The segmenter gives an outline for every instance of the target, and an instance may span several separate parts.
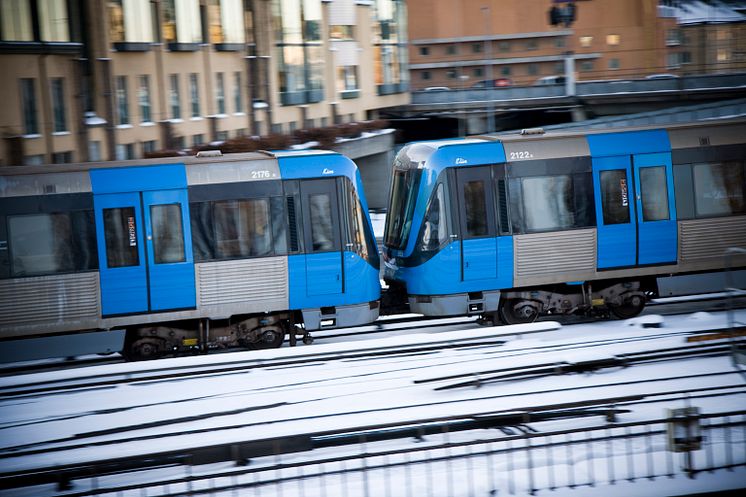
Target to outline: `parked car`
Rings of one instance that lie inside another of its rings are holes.
[[[662,73],[660,74],[653,74],[649,75],[644,79],[670,79],[679,78],[679,76],[674,74],[666,73]]]
[[[434,91],[449,91],[450,89],[449,87],[443,86],[435,86],[431,87],[427,87],[422,90],[423,91],[429,92]]]
[[[557,75],[553,75],[551,76],[547,76],[537,79],[534,85],[554,85],[565,84],[565,80],[566,80],[565,76]]]
[[[471,86],[471,88],[478,88],[501,87],[508,87],[512,86],[512,81],[508,78],[495,78],[497,79],[479,81]]]

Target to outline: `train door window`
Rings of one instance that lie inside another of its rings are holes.
[[[567,229],[574,226],[575,220],[573,205],[574,197],[573,181],[571,175],[563,175],[559,176],[533,177],[523,178],[521,183],[522,189],[522,198],[526,229],[530,231],[541,231]]]
[[[273,247],[275,255],[284,255],[288,253],[288,239],[287,235],[288,229],[285,210],[285,199],[282,197],[271,197],[270,202],[271,221],[272,233]]]
[[[427,251],[437,250],[448,238],[448,228],[446,222],[446,218],[445,197],[443,184],[439,183],[429,203],[424,220],[421,240],[422,250]]]
[[[488,234],[488,230],[487,211],[485,195],[485,186],[484,181],[470,181],[465,183],[463,188],[465,215],[466,213],[466,225],[467,235],[470,237],[484,236]]]
[[[334,246],[333,238],[331,200],[329,194],[311,194],[309,198],[311,225],[312,251],[316,252],[333,250]]]
[[[161,205],[150,205],[150,212],[152,228],[153,254],[155,264],[186,262],[186,258],[183,231],[181,208],[180,204],[159,204]]]
[[[626,169],[618,170],[604,170],[599,173],[603,220],[604,225],[621,224],[625,224],[630,222],[629,196],[629,186]]]
[[[136,224],[135,207],[103,208],[104,233],[108,268],[115,268],[136,266],[140,265],[138,250],[138,228]]]
[[[746,205],[744,201],[744,174],[742,165],[737,162],[726,162],[728,163],[698,164],[693,165],[693,171],[695,190],[695,209],[697,217],[706,217],[739,214],[746,212]]]
[[[665,166],[656,166],[652,167],[644,167],[639,169],[640,191],[642,206],[643,221],[660,221],[669,219],[668,194]]]

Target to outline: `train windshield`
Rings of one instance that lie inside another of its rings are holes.
[[[388,247],[396,249],[403,249],[407,242],[410,233],[419,184],[422,173],[422,169],[409,169],[405,170],[395,170],[392,185],[390,204],[386,226],[384,244]]]

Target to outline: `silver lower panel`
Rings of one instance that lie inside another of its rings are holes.
[[[341,306],[336,307],[334,314],[322,314],[320,309],[306,309],[302,310],[305,329],[308,331],[313,331],[325,328],[337,328],[358,326],[374,322],[379,317],[379,306],[371,309],[369,303]]]
[[[477,315],[489,312],[497,311],[500,299],[500,291],[486,291],[482,293],[481,298],[471,298],[468,293],[450,295],[428,296],[429,302],[423,302],[421,297],[415,296],[410,296],[408,300],[411,312],[431,316]]]

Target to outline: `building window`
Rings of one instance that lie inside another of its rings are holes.
[[[357,66],[345,66],[337,68],[337,91],[340,93],[358,90],[358,85]]]
[[[534,39],[530,39],[525,42],[525,50],[530,51],[537,50],[538,48],[538,41]]]
[[[510,52],[511,50],[511,43],[508,41],[502,41],[498,43],[498,50],[501,52]]]
[[[194,134],[192,138],[192,145],[196,147],[202,145],[204,142],[204,135],[202,134]]]
[[[151,140],[147,141],[143,141],[142,144],[142,152],[144,156],[147,154],[155,152],[156,148],[156,141],[154,140]]]
[[[587,60],[585,61],[581,61],[580,64],[580,70],[585,72],[592,71],[593,71],[594,67],[594,65],[593,61],[589,61]]]
[[[591,47],[593,39],[593,37],[591,36],[581,36],[579,40],[580,42],[581,47],[586,48]]]
[[[429,47],[420,47],[419,50],[419,54],[423,56],[425,56],[429,55]]]
[[[34,41],[34,36],[32,24],[31,9],[29,1],[5,0],[0,0],[0,11],[2,14],[0,17],[0,38],[3,41]]]
[[[510,76],[511,74],[511,67],[509,66],[504,66],[500,68],[500,72],[502,76]]]
[[[481,43],[472,43],[471,47],[472,53],[483,53],[484,49],[484,45]]]
[[[681,31],[677,28],[675,28],[666,30],[666,46],[677,46],[681,44]]]
[[[538,74],[539,72],[539,68],[537,64],[528,64],[527,69],[527,74],[530,76],[534,76]]]
[[[164,43],[199,43],[202,41],[201,24],[201,19],[198,0],[161,0],[162,12],[162,25],[161,29]]]
[[[731,60],[731,55],[729,50],[721,48],[720,48],[718,49],[717,50],[717,61],[720,62],[727,62]]]
[[[289,105],[316,102],[323,100],[323,86],[325,61],[322,47],[321,30],[322,13],[320,0],[274,0],[272,4],[278,66],[278,75],[282,104]]]
[[[354,25],[331,25],[330,28],[330,39],[337,41],[351,41],[355,39],[355,34]]]
[[[566,41],[565,37],[557,37],[555,40],[555,47],[558,48],[564,48],[566,45]]]
[[[691,52],[686,51],[680,53],[680,62],[683,64],[690,64],[692,61],[692,57]]]
[[[620,43],[620,35],[616,34],[610,34],[606,36],[606,41],[607,45],[612,46],[618,46]]]
[[[224,77],[224,73],[216,73],[216,87],[215,89],[217,109],[218,114],[226,114],[225,100]]]
[[[619,69],[620,67],[620,62],[618,58],[610,58],[608,62],[608,68],[614,70]]]
[[[458,73],[457,71],[452,69],[453,70],[448,70],[446,73],[448,79],[455,79],[458,77]]]
[[[473,69],[472,73],[474,77],[483,77],[484,73],[484,72],[483,68],[479,67]]]
[[[149,75],[142,75],[139,77],[138,96],[138,103],[140,111],[141,122],[147,123],[152,122],[151,109],[150,94]]]
[[[680,53],[670,53],[666,55],[667,68],[674,69],[679,67],[680,65]]]
[[[153,22],[151,17],[152,11],[149,0],[107,0],[107,11],[109,22],[109,35],[111,43],[151,43],[154,41],[153,36]]]
[[[118,76],[116,79],[116,97],[118,113],[118,125],[126,125],[130,124],[127,87],[127,76]]]
[[[67,131],[65,102],[64,93],[64,86],[62,78],[51,78],[51,90],[53,114],[54,119],[53,128],[53,132],[63,132]]]
[[[243,113],[243,95],[241,83],[242,78],[240,72],[234,72],[234,99],[235,113]]]
[[[446,46],[446,54],[449,55],[454,55],[458,53],[458,50],[456,45],[450,45]]]
[[[420,73],[422,81],[423,80],[430,80],[431,78],[431,73],[428,71],[423,71]]]
[[[35,85],[35,80],[31,78],[24,78],[20,80],[22,109],[24,122],[24,134],[28,135],[39,134],[37,109]]]
[[[201,114],[199,94],[199,82],[197,73],[191,73],[189,76],[190,91],[191,111],[191,117],[199,117]]]
[[[44,155],[38,154],[40,155],[33,155],[25,156],[23,161],[24,165],[28,166],[32,166],[43,165],[45,160],[45,159]]]
[[[170,80],[169,97],[169,101],[172,119],[181,119],[180,99],[179,76],[178,74],[171,74],[169,78]]]
[[[218,131],[216,134],[216,139],[219,141],[224,141],[228,140],[229,136],[228,135],[228,131]]]
[[[56,152],[52,154],[52,163],[57,164],[64,164],[73,162],[73,156],[72,151],[66,151],[64,152]]]
[[[395,0],[375,0],[374,53],[375,82],[377,86],[378,94],[391,94],[406,91],[408,79],[407,58],[407,34],[406,9],[403,2]]]
[[[117,144],[115,150],[115,154],[116,160],[127,160],[134,159],[134,144]]]
[[[101,161],[101,141],[89,141],[88,148],[88,161]]]
[[[245,42],[245,35],[243,9],[243,4],[242,0],[207,0],[207,18],[208,31],[206,39],[213,44],[231,43],[232,44],[241,44]]]

